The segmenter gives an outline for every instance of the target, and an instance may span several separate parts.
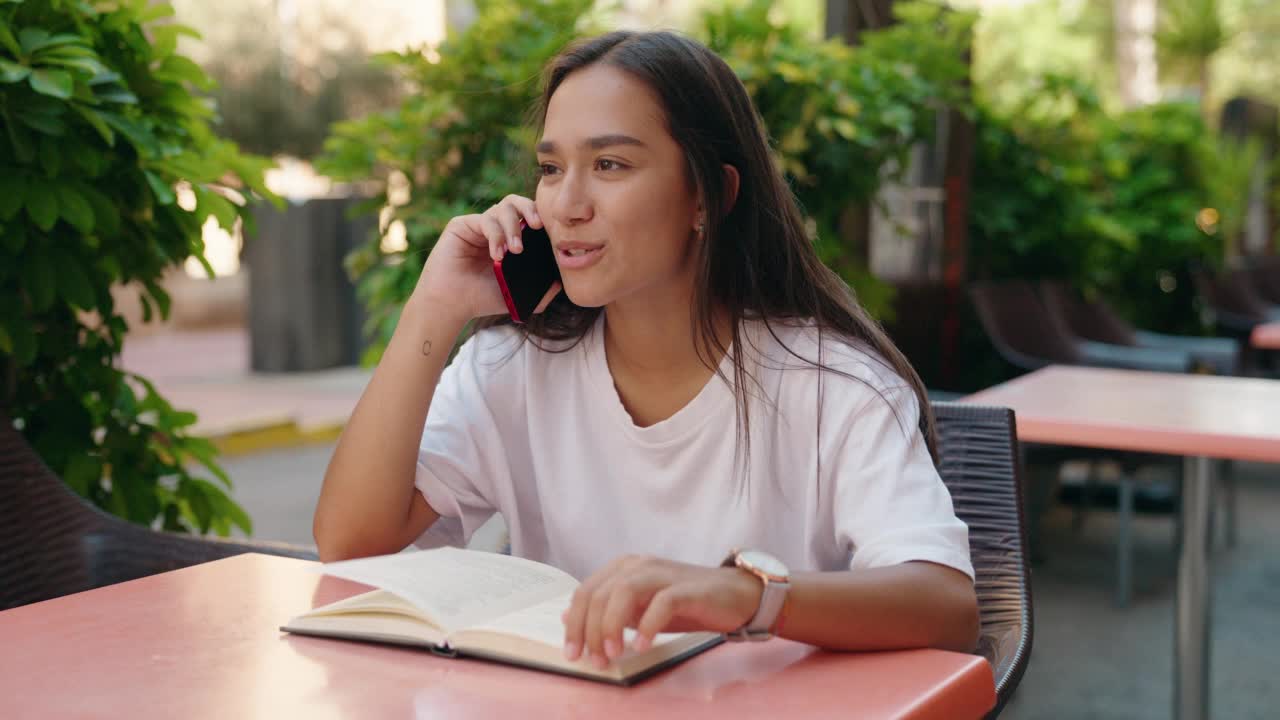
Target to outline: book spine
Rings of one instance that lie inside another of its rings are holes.
[[[432,653],[442,657],[451,658],[456,658],[458,654],[457,650],[451,647],[447,644],[432,645],[430,649]]]

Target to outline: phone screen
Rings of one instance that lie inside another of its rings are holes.
[[[521,236],[523,247],[521,254],[507,252],[500,261],[494,263],[495,276],[504,296],[512,320],[519,323],[527,321],[552,284],[561,278],[549,236],[544,229],[533,229],[525,225]]]

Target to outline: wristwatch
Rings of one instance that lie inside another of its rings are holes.
[[[727,639],[733,641],[764,641],[773,637],[773,631],[785,602],[789,586],[789,571],[783,563],[771,555],[760,551],[734,549],[722,564],[723,567],[738,567],[760,578],[764,586],[759,605],[755,613],[744,626],[727,634]]]

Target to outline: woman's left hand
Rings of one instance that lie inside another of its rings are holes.
[[[705,567],[644,556],[627,556],[614,561],[583,582],[574,593],[570,607],[564,614],[566,659],[576,660],[585,654],[601,669],[623,653],[623,629],[636,627],[635,650],[646,650],[657,633],[697,631],[731,632],[742,626],[757,612],[764,586],[759,579],[738,568]]]

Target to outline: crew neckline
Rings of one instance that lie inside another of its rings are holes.
[[[590,330],[586,344],[587,364],[592,383],[603,398],[605,412],[612,417],[625,433],[639,443],[646,445],[664,445],[680,440],[718,414],[724,405],[734,402],[734,393],[732,385],[734,345],[730,344],[718,367],[720,374],[712,374],[707,382],[691,400],[669,417],[644,428],[636,424],[622,402],[609,368],[604,344],[605,314],[603,310]]]

